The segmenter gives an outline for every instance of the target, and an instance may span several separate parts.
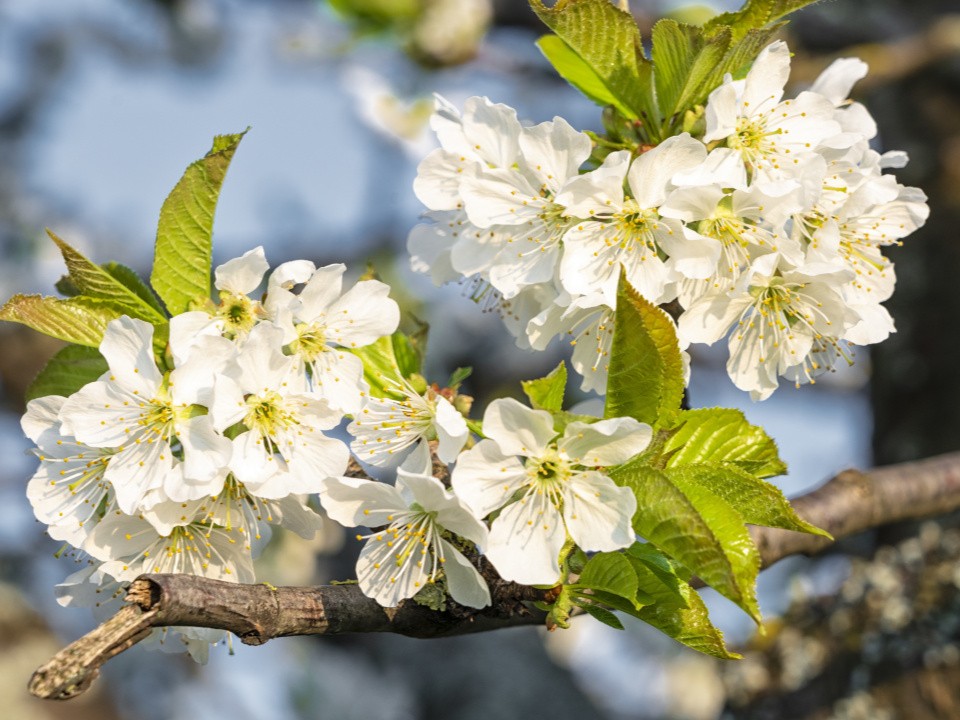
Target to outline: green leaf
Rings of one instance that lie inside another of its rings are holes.
[[[567,372],[565,364],[562,360],[549,374],[541,378],[522,382],[523,391],[529,399],[533,408],[545,410],[554,413],[558,413],[562,411],[567,378]]]
[[[571,52],[563,55],[561,59],[570,61],[571,56],[580,58],[605,88],[605,92],[592,89],[587,97],[614,98],[613,104],[628,118],[643,120],[651,140],[660,140],[655,135],[660,120],[651,82],[652,65],[644,55],[639,29],[631,14],[616,7],[608,0],[558,0],[553,7],[546,7],[541,0],[530,0],[530,5],[543,22],[567,45]],[[569,64],[564,66],[569,73]]]
[[[187,311],[193,302],[204,302],[210,298],[213,221],[221,187],[230,163],[239,143],[245,132],[215,137],[212,149],[205,157],[191,164],[165,201],[161,209],[156,242],[153,268],[150,281],[172,316]]]
[[[587,613],[604,624],[619,630],[623,630],[624,626],[617,616],[608,610],[583,599],[580,599],[574,602]]]
[[[78,291],[79,295],[108,302],[119,309],[121,313],[153,323],[165,323],[168,319],[156,305],[156,301],[151,302],[147,299],[151,294],[133,272],[128,269],[114,264],[113,271],[95,264],[73,248],[47,228],[47,234],[60,250],[69,272],[69,289]],[[146,290],[146,296],[140,287],[127,285],[136,282]]]
[[[472,375],[473,367],[458,367],[453,372],[447,382],[447,387],[457,390],[462,383]]]
[[[422,372],[422,366],[423,360],[417,347],[413,344],[408,336],[401,332],[395,332],[391,337],[392,348],[400,374],[404,377],[408,377],[413,374]]]
[[[606,418],[629,416],[652,425],[662,425],[670,423],[680,407],[684,391],[683,367],[674,324],[668,315],[635,291],[622,275],[618,291],[614,336],[609,367],[605,413]]]
[[[90,382],[97,380],[108,368],[106,361],[95,348],[78,345],[67,345],[52,357],[26,390],[25,401],[49,395],[69,396]]]
[[[704,463],[732,463],[761,478],[779,475],[786,473],[786,465],[780,460],[776,444],[762,428],[749,424],[741,411],[728,408],[710,408],[682,411],[679,417],[679,428],[667,441],[664,447],[664,454],[670,454],[667,467]]]
[[[724,27],[729,27],[733,34],[733,40],[738,41],[750,30],[763,28],[785,16],[797,10],[817,2],[819,0],[748,0],[739,11],[719,14],[704,24],[703,29],[708,35],[722,31]]]
[[[634,117],[635,113],[625,107],[604,83],[604,81],[585,60],[578,55],[572,48],[557,35],[544,35],[535,43],[560,76],[596,104],[603,106],[613,105],[626,117]]]
[[[722,633],[711,623],[707,609],[700,595],[678,575],[680,568],[652,546],[648,544],[636,544],[627,550],[627,557],[634,565],[640,588],[653,598],[654,602],[640,611],[636,616],[680,643],[705,654],[724,659],[736,659],[742,657],[728,650],[725,646]]]
[[[100,266],[115,279],[156,311],[156,315],[165,322],[167,317],[162,304],[154,292],[135,271],[128,267],[119,263],[111,261]]]
[[[364,377],[370,387],[370,393],[375,397],[401,398],[396,389],[404,376],[399,365],[395,352],[395,346],[391,335],[379,338],[375,343],[359,348],[354,348],[350,350],[360,358],[364,366]]]
[[[637,497],[638,508],[633,520],[633,527],[638,534],[675,559],[723,595],[739,605],[759,623],[760,617],[756,599],[755,583],[760,567],[760,557],[740,515],[724,500],[698,485],[677,483],[669,474],[634,461],[609,472],[617,484],[631,488]]]
[[[717,463],[687,465],[671,468],[668,474],[672,480],[682,480],[682,484],[697,484],[723,499],[736,509],[746,523],[815,534],[832,539],[830,534],[801,519],[780,490],[776,487],[735,466]]]
[[[52,337],[76,344],[95,348],[99,346],[108,323],[123,314],[122,310],[103,302],[84,297],[61,299],[36,295],[16,294],[0,310],[0,319],[20,323]]]
[[[588,589],[605,593],[626,599],[637,610],[643,605],[637,602],[638,584],[636,575],[629,560],[620,553],[613,552],[595,554],[586,564],[575,586],[578,589]]]

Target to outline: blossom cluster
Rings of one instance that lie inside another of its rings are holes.
[[[328,434],[340,424],[345,412],[359,412],[368,390],[362,361],[347,348],[363,347],[396,330],[400,311],[383,282],[365,279],[343,292],[343,264],[317,268],[307,260],[282,264],[272,272],[263,301],[249,296],[261,285],[268,266],[261,247],[216,268],[217,302],[170,318],[168,344],[157,340],[153,324],[123,316],[108,325],[99,348],[109,371],[69,397],[49,396],[31,401],[22,423],[41,463],[27,489],[36,517],[49,526],[49,534],[90,562],[59,588],[66,604],[111,596],[108,590],[143,573],[188,573],[235,582],[253,582],[253,555],[276,524],[310,539],[318,528],[322,516],[307,503],[307,495],[317,493],[325,478],[344,474],[350,453],[346,443]]]
[[[41,463],[27,490],[37,518],[86,565],[57,588],[63,604],[100,604],[118,596],[124,585],[143,573],[185,573],[234,582],[254,582],[253,558],[275,525],[312,538],[323,518],[307,497],[315,494],[327,515],[344,526],[369,528],[356,570],[361,591],[390,607],[439,581],[452,600],[479,609],[492,601],[476,560],[482,553],[505,580],[550,586],[560,580],[563,547],[602,552],[627,547],[636,540],[630,524],[637,504],[632,491],[617,486],[603,471],[642,452],[651,440],[652,428],[631,418],[580,419],[557,427],[553,415],[509,399],[494,400],[485,410],[479,441],[467,425],[470,400],[453,389],[427,385],[420,375],[379,372],[377,392],[369,386],[362,350],[396,331],[400,312],[384,283],[366,279],[343,291],[344,265],[320,267],[301,260],[280,265],[269,275],[262,299],[252,297],[269,269],[261,247],[215,268],[217,300],[170,318],[167,342],[150,323],[124,316],[108,324],[99,350],[109,370],[71,395],[32,399],[22,423]],[[180,639],[201,659],[223,633],[180,628]],[[397,471],[394,484],[347,474],[351,453],[367,467]],[[336,435],[345,423],[349,443]]]
[[[853,86],[867,71],[860,59],[838,59],[804,93],[784,100],[791,53],[781,40],[764,48],[743,80],[727,79],[710,94],[699,123],[657,145],[613,151],[587,171],[582,170],[595,149],[589,136],[559,118],[531,126],[521,125],[513,108],[478,97],[467,99],[462,113],[440,98],[431,123],[441,145],[421,162],[414,188],[429,212],[407,240],[414,270],[429,273],[435,282],[466,281],[473,297],[499,313],[521,347],[543,349],[556,336],[566,336],[574,346],[572,361],[585,389],[604,392],[620,270],[633,287],[654,304],[677,303],[680,344],[728,342],[727,369],[734,383],[758,400],[771,395],[782,377],[801,385],[844,361],[852,362],[853,346],[877,343],[894,331],[893,321],[881,303],[889,298],[895,282],[893,263],[882,253],[922,225],[928,214],[925,195],[881,171],[906,163],[904,152],[878,153],[869,146],[878,129],[866,108],[848,98]]]

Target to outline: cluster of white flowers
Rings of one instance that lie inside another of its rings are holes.
[[[674,136],[654,147],[610,153],[596,169],[580,172],[591,153],[591,140],[561,119],[522,127],[513,109],[476,97],[467,100],[462,114],[441,99],[431,122],[441,145],[422,161],[414,189],[427,208],[426,222],[414,228],[408,242],[414,270],[429,272],[436,283],[466,278],[474,297],[498,309],[520,346],[542,349],[556,336],[567,336],[575,346],[572,365],[583,375],[583,388],[604,391],[619,273],[652,303],[679,302],[678,332],[683,346],[728,338],[730,357],[727,368],[735,384],[761,400],[771,395],[782,376],[801,384],[853,357],[851,346],[880,342],[895,328],[881,303],[890,297],[895,280],[893,265],[881,252],[921,226],[929,213],[922,191],[901,185],[881,170],[905,164],[904,152],[877,153],[868,146],[877,129],[865,107],[847,99],[853,84],[865,74],[867,65],[856,59],[837,60],[805,93],[783,100],[790,62],[787,44],[777,41],[762,51],[744,80],[727,79],[709,95],[700,132]]]
[[[347,444],[324,433],[338,427],[346,412],[358,412],[368,393],[361,360],[347,348],[363,347],[396,330],[400,311],[383,282],[365,279],[342,291],[343,264],[318,268],[303,260],[276,267],[262,302],[248,296],[259,287],[268,268],[261,247],[216,268],[217,303],[170,319],[169,350],[161,366],[156,360],[154,326],[125,316],[109,323],[99,349],[110,370],[69,397],[47,396],[30,402],[22,424],[41,463],[27,490],[37,518],[49,526],[50,536],[70,545],[89,565],[61,586],[61,596],[67,604],[91,599],[143,573],[180,572],[236,582],[254,581],[252,556],[272,525],[283,526],[309,539],[318,530],[321,515],[307,504],[306,494],[318,493],[325,478],[343,475],[350,459]]]
[[[477,443],[464,416],[471,403],[454,389],[428,385],[422,378],[378,375],[380,397],[370,391],[362,358],[351,350],[373,344],[396,330],[400,311],[381,281],[362,280],[344,292],[342,264],[318,268],[302,260],[280,265],[270,274],[262,301],[251,297],[269,269],[260,247],[215,269],[218,302],[170,318],[169,343],[157,342],[154,325],[124,316],[108,324],[100,349],[109,371],[69,397],[49,396],[31,401],[22,424],[41,463],[27,490],[37,518],[86,565],[57,588],[63,604],[99,604],[118,597],[124,584],[145,573],[186,573],[235,582],[254,582],[253,558],[274,524],[312,538],[322,518],[306,497],[315,493],[327,515],[345,526],[370,528],[356,568],[361,590],[385,606],[394,606],[440,580],[453,601],[479,609],[492,601],[475,561],[483,553],[505,580],[548,585],[561,581],[561,554],[568,541],[589,552],[620,549],[636,541],[630,524],[637,503],[631,490],[617,487],[602,469],[625,461],[647,447],[652,428],[631,418],[569,423],[559,432],[550,413],[526,407],[514,400],[494,400],[485,411],[482,439]],[[396,469],[396,484],[346,475],[351,452],[371,468]],[[202,658],[223,633],[180,628],[179,635],[191,652]],[[434,461],[454,465],[447,487],[434,475]],[[327,434],[348,419],[349,444]]]

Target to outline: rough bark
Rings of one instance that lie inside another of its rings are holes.
[[[71,644],[35,673],[28,688],[35,696],[53,699],[70,699],[88,688],[104,662],[144,638],[153,627],[192,626],[227,630],[237,635],[244,643],[258,645],[272,638],[293,635],[327,635],[350,632],[389,632],[421,638],[471,633],[542,622],[543,615],[528,606],[543,595],[540,591],[498,580],[484,567],[492,586],[493,606],[478,611],[450,604],[445,611],[434,611],[409,600],[394,609],[382,608],[352,584],[312,587],[280,587],[234,584],[188,575],[144,575],[133,582],[126,598],[131,603],[98,628]],[[846,470],[817,490],[792,501],[801,516],[830,532],[837,539],[892,522],[938,516],[960,508],[960,452],[865,472]],[[831,544],[824,538],[769,528],[751,528],[765,568],[788,555],[817,553]]]

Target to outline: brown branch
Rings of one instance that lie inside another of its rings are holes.
[[[246,644],[259,645],[272,638],[295,635],[327,635],[350,632],[391,632],[421,639],[470,633],[542,622],[544,616],[526,606],[544,595],[539,591],[490,577],[493,606],[478,611],[450,604],[445,611],[434,611],[409,600],[394,609],[384,608],[362,594],[356,584],[315,587],[280,587],[234,584],[189,575],[144,575],[133,582],[126,597],[130,604],[92,632],[71,644],[35,673],[29,684],[30,693],[48,699],[68,699],[82,693],[98,675],[101,664],[141,640],[155,627],[192,626],[232,631]],[[865,472],[846,470],[817,490],[792,501],[799,514],[839,539],[892,522],[938,516],[960,508],[960,452]],[[751,528],[765,568],[786,556],[818,553],[832,543],[821,537],[770,528]]]

